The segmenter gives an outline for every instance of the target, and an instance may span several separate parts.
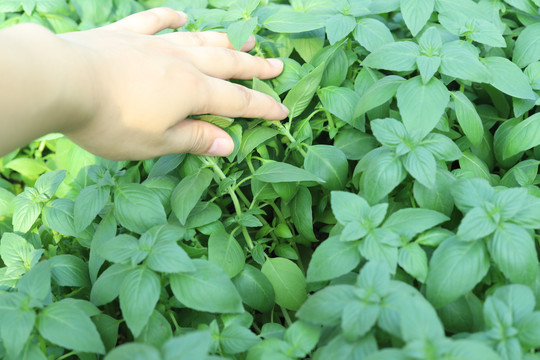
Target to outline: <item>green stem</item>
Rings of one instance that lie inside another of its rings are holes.
[[[292,325],[292,322],[287,310],[284,307],[280,306],[282,312],[287,325],[290,326]]]
[[[57,360],[62,360],[67,359],[67,358],[76,354],[78,353],[76,351],[72,351],[57,358]]]
[[[242,213],[241,207],[237,196],[235,192],[231,186],[227,187],[227,191],[230,196],[232,200],[235,211],[238,217],[241,217]],[[214,159],[208,156],[202,157],[206,163],[210,165],[222,180],[224,180],[227,178],[221,169],[214,160]],[[245,227],[242,227],[242,232],[245,238],[247,246],[248,246],[249,250],[252,250],[254,246],[251,238]]]
[[[301,148],[298,146],[298,142],[297,141],[287,128],[283,126],[280,122],[276,122],[272,123],[280,130],[280,132],[288,138],[290,142],[296,145],[295,148],[296,149],[305,157],[306,155],[305,151]]]
[[[179,331],[181,328],[178,323],[175,316],[174,317],[174,313],[171,309],[168,313],[171,320],[172,321],[175,328],[175,333]]]

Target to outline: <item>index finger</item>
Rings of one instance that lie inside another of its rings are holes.
[[[260,92],[252,90],[240,85],[216,78],[205,76],[203,82],[199,88],[204,93],[194,97],[196,102],[192,111],[193,114],[211,114],[232,117],[257,118],[263,118],[269,120],[280,120],[284,119],[288,116],[289,110],[270,96]]]

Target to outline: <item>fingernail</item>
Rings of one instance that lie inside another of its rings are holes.
[[[242,46],[241,50],[243,51],[247,51],[252,49],[255,42],[255,36],[253,35],[251,35]]]
[[[278,68],[282,68],[283,66],[283,62],[279,59],[273,58],[267,59],[267,61],[274,67]]]
[[[289,114],[289,110],[285,105],[281,104],[280,105],[285,114],[287,115]]]
[[[187,16],[188,18],[187,14],[181,11],[177,11],[178,14],[185,20],[187,20]]]
[[[214,156],[227,156],[233,152],[234,148],[234,144],[231,140],[223,138],[216,138],[207,153],[207,155]]]

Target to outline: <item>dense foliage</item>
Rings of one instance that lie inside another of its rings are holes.
[[[59,135],[50,135],[0,160],[0,357],[8,359],[259,359],[509,359],[536,359],[540,346],[540,271],[537,250],[540,230],[540,113],[540,0],[303,0],[211,0],[1,0],[0,21],[3,27],[30,20],[60,32],[94,28],[149,7],[165,5],[190,13],[188,31],[225,30],[237,48],[253,33],[258,34],[254,54],[284,59],[284,73],[270,82],[256,79],[241,83],[281,100],[291,110],[289,119],[281,123],[252,119],[209,118],[225,126],[237,144],[234,153],[225,159],[179,154],[141,162],[114,162],[96,158]]]

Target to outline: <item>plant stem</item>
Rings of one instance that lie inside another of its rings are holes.
[[[61,356],[57,358],[57,360],[61,360],[66,359],[71,356],[77,354],[77,352],[76,351],[72,351],[68,353]]]
[[[287,310],[284,307],[280,306],[282,312],[286,323],[289,326],[293,325],[292,324],[292,322]]]
[[[273,124],[279,129],[281,133],[287,137],[295,146],[294,148],[298,150],[304,157],[306,156],[306,152],[301,148],[297,145],[299,143],[297,141],[287,128],[283,126],[280,122],[274,122]]]
[[[242,212],[239,200],[235,192],[232,187],[233,186],[228,186],[227,191],[231,198],[237,215],[240,219]],[[227,177],[220,168],[212,157],[208,156],[202,157],[206,163],[211,166],[217,175],[224,181]],[[246,241],[249,250],[251,251],[254,247],[253,242],[246,228],[242,226],[242,232]]]

